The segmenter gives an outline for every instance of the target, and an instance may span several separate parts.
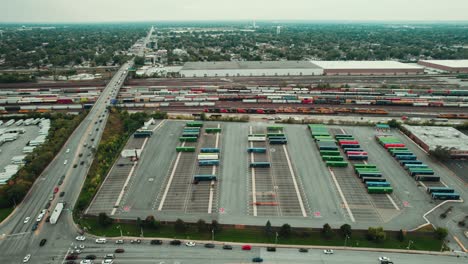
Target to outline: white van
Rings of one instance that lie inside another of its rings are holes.
[[[65,166],[68,162],[68,160],[65,160],[64,163]]]
[[[103,244],[107,242],[106,238],[98,238],[97,240],[96,238],[96,243],[99,244]]]

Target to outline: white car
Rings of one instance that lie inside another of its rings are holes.
[[[29,262],[29,261],[31,257],[31,255],[29,254],[25,256],[23,260],[23,263]]]
[[[98,244],[103,244],[107,242],[106,238],[98,238],[94,241]]]
[[[68,149],[67,148],[66,153],[69,153],[70,151],[70,149]]]
[[[77,236],[76,239],[78,241],[85,241],[86,239],[86,237],[84,236]]]
[[[24,220],[24,224],[28,223],[30,219],[30,217],[26,217]]]
[[[91,260],[86,259],[81,261],[80,260],[80,264],[91,264],[95,263]]]
[[[113,264],[114,263],[113,259],[104,259],[104,261],[103,259],[101,263],[104,264]]]
[[[383,256],[382,256],[377,259],[380,261],[390,261],[390,258]]]
[[[116,244],[124,244],[124,240],[120,239],[121,240],[116,240]]]
[[[188,247],[192,247],[196,246],[196,243],[191,241],[188,242],[187,241],[185,245]]]
[[[322,252],[324,252],[324,254],[332,254],[335,252],[331,249],[326,249]]]

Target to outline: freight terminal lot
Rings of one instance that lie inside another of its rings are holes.
[[[143,218],[154,214],[159,220],[173,220],[180,218],[189,221],[196,221],[201,218],[208,220],[215,219],[224,224],[264,225],[268,219],[275,225],[288,223],[296,227],[321,227],[325,222],[334,226],[349,223],[356,228],[366,228],[370,226],[382,226],[387,229],[412,229],[426,223],[422,216],[441,201],[433,201],[426,192],[426,187],[451,187],[464,198],[468,194],[464,184],[454,173],[438,163],[432,162],[422,150],[408,138],[397,131],[378,131],[372,127],[349,127],[325,126],[330,135],[351,134],[363,150],[368,152],[368,164],[375,164],[393,188],[392,194],[369,194],[361,179],[355,175],[351,162],[348,167],[327,167],[306,125],[282,125],[288,144],[270,144],[266,141],[247,141],[250,134],[267,134],[267,127],[275,124],[262,122],[238,123],[204,122],[197,142],[180,142],[187,121],[164,120],[151,125],[147,129],[154,133],[148,138],[130,138],[125,149],[143,149],[137,162],[121,157],[115,164],[87,211],[88,214],[107,213],[115,218],[126,219]],[[417,182],[407,172],[375,138],[376,134],[392,135],[399,140],[424,163],[434,170],[436,176],[440,176],[440,182]],[[219,166],[200,166],[199,154],[203,150],[218,149]],[[194,175],[215,175],[217,180],[200,181],[194,185]],[[252,162],[270,162],[270,168],[250,168]],[[248,153],[247,148],[266,149],[265,153]],[[194,152],[177,152],[175,147],[194,148]],[[219,129],[221,133],[205,133],[206,129]],[[466,203],[457,203],[453,205],[466,208]]]

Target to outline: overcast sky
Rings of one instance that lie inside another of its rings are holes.
[[[0,22],[93,22],[116,21],[147,21],[170,20],[307,20],[360,20],[397,21],[420,20],[439,21],[468,20],[468,0],[322,0],[0,0]]]

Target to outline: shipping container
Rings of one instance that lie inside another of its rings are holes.
[[[329,156],[339,156],[341,155],[340,151],[324,150],[320,150],[320,155],[322,156],[326,155]]]
[[[215,166],[219,165],[219,160],[199,160],[198,163],[199,166]]]
[[[179,152],[195,152],[196,148],[194,147],[176,147],[176,151]]]
[[[440,181],[440,177],[439,176],[431,175],[414,175],[415,180],[418,181],[423,181],[438,182]]]
[[[217,154],[208,154],[204,153],[206,154],[199,154],[197,158],[199,160],[217,160],[219,159],[219,155]]]
[[[249,153],[266,153],[266,148],[248,148],[247,151]]]
[[[196,137],[179,137],[179,141],[182,142],[196,142],[198,138]]]
[[[382,177],[362,177],[361,179],[363,183],[370,182],[368,181],[379,182],[386,182],[386,179]]]
[[[366,186],[369,187],[389,187],[391,186],[389,182],[379,181],[369,181],[365,182]]]
[[[418,158],[414,155],[396,155],[395,157],[398,161],[405,160],[415,160]]]
[[[331,167],[346,167],[348,166],[348,162],[342,161],[326,161],[326,166]]]
[[[268,168],[272,165],[268,162],[252,162],[254,163],[250,163],[250,167],[253,168]]]
[[[195,121],[191,122],[187,122],[186,125],[188,127],[201,127],[203,126],[203,122],[200,122]]]
[[[357,173],[359,177],[359,178],[368,177],[382,177],[382,173],[380,172],[374,171],[376,172],[359,172]]]
[[[420,175],[434,175],[434,171],[432,169],[418,168],[411,168],[409,169],[409,173],[411,176]]]
[[[216,181],[217,179],[216,175],[194,175],[194,183],[197,183],[201,181]]]
[[[391,187],[367,187],[367,189],[368,193],[373,194],[391,194],[393,192],[393,188]]]
[[[344,161],[344,158],[341,156],[322,156],[322,159],[325,161]]]
[[[271,144],[287,144],[287,139],[270,139],[269,142]]]
[[[368,156],[366,155],[347,155],[347,158],[350,160],[368,160]]]
[[[452,188],[446,187],[428,187],[426,191],[428,192],[426,193],[453,193],[456,191]]]
[[[407,170],[409,170],[409,168],[429,168],[428,165],[424,164],[407,164],[403,166],[405,167],[404,168]]]
[[[206,128],[205,131],[207,133],[219,133],[221,132],[221,128]]]
[[[460,199],[460,195],[457,193],[432,193],[431,195],[432,199],[437,200],[458,200]]]
[[[400,161],[400,165],[405,166],[403,165],[410,164],[423,164],[423,162],[418,160],[400,160],[399,163]]]
[[[219,153],[220,151],[220,149],[218,148],[201,148],[200,151],[202,153]]]
[[[356,168],[376,168],[378,167],[374,164],[354,164],[353,167]]]

